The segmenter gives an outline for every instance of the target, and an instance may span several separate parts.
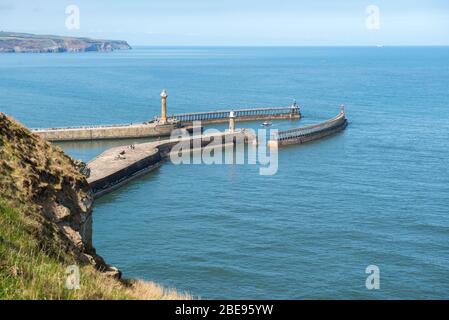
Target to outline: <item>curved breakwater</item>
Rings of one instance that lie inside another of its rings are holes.
[[[269,142],[269,146],[273,146],[277,145],[280,146],[294,144],[300,144],[320,139],[338,132],[345,129],[348,123],[348,122],[345,116],[344,108],[342,106],[340,113],[335,117],[326,121],[317,124],[304,127],[280,131],[275,135],[271,137]]]

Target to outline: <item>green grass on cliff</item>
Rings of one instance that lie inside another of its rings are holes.
[[[67,277],[66,272],[67,266],[76,264],[72,257],[61,250],[56,256],[53,249],[49,254],[36,236],[35,222],[24,214],[26,207],[18,209],[13,207],[0,199],[0,300],[43,299],[143,299],[190,299],[190,295],[179,293],[173,289],[167,289],[151,282],[139,281],[119,281],[108,277],[90,266],[80,267],[80,290],[68,290],[65,285]]]
[[[0,202],[0,299],[127,299],[132,298],[118,283],[114,285],[115,280],[106,278],[90,266],[81,268],[81,290],[70,290],[65,288],[66,275],[65,266],[76,263],[61,250],[60,256],[52,256],[47,254],[34,234],[32,221],[28,221],[22,213],[3,202]],[[108,287],[105,282],[110,282]]]
[[[41,249],[31,231],[32,227],[23,219],[21,213],[2,202],[0,204],[0,299],[44,299],[71,298],[74,293],[64,290],[62,285],[64,272],[62,266],[57,260],[46,255]]]

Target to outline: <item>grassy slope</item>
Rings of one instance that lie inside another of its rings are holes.
[[[76,263],[71,256],[61,250],[58,255],[48,254],[42,246],[35,234],[35,222],[29,219],[21,211],[27,208],[15,209],[3,201],[0,201],[0,299],[190,299],[188,294],[180,294],[174,290],[166,289],[151,282],[135,281],[121,282],[105,276],[91,266],[80,267],[80,290],[69,290],[65,288],[66,274],[65,275],[66,266]]]
[[[0,299],[190,299],[189,295],[166,289],[151,282],[129,280],[121,281],[109,277],[95,269],[92,265],[80,263],[75,255],[67,249],[66,239],[61,235],[56,225],[42,214],[41,207],[32,199],[37,199],[36,194],[54,194],[54,189],[63,188],[61,181],[77,175],[70,159],[59,149],[37,138],[15,121],[4,117],[0,114],[0,154]],[[65,288],[66,268],[71,265],[80,265],[80,290],[69,290]],[[49,183],[36,178],[37,176],[49,178],[53,182]]]

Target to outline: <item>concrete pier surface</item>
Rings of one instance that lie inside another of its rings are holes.
[[[142,168],[152,164],[161,160],[160,152],[153,143],[147,143],[135,145],[133,150],[130,146],[122,146],[109,149],[104,152],[89,162],[88,167],[90,170],[90,174],[88,181],[91,185],[96,183],[101,180],[114,174],[120,172],[120,170],[128,169],[132,166],[138,164],[142,161]],[[147,163],[143,163],[146,159],[150,161]]]
[[[90,171],[90,175],[87,180],[91,187],[95,197],[97,198],[120,187],[131,180],[151,171],[158,167],[165,158],[169,155],[172,150],[173,146],[181,144],[188,147],[182,149],[183,152],[189,152],[208,147],[211,143],[223,145],[228,142],[233,143],[248,143],[256,140],[256,136],[252,132],[245,129],[237,129],[239,130],[214,133],[212,134],[188,136],[145,143],[112,148],[104,152],[89,162],[87,165]]]

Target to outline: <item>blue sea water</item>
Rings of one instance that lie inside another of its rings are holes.
[[[0,54],[0,111],[12,115],[29,127],[48,127],[88,124],[142,122],[159,113],[161,88],[167,88],[169,113],[175,113],[234,108],[289,105],[294,98],[302,107],[303,120],[275,121],[273,127],[280,129],[317,122],[337,114],[340,103],[344,103],[350,124],[344,132],[318,142],[279,149],[279,171],[274,176],[261,176],[257,165],[176,165],[166,162],[161,168],[98,200],[94,212],[94,243],[99,253],[110,263],[121,269],[126,277],[147,279],[206,298],[293,299],[323,298],[346,299],[374,299],[449,298],[449,47],[429,47],[215,48],[141,48],[110,53],[60,54]],[[87,161],[109,147],[129,143],[124,141],[60,144],[70,155]],[[380,269],[380,290],[366,290],[365,267],[376,264]],[[260,122],[237,125],[259,128]]]

